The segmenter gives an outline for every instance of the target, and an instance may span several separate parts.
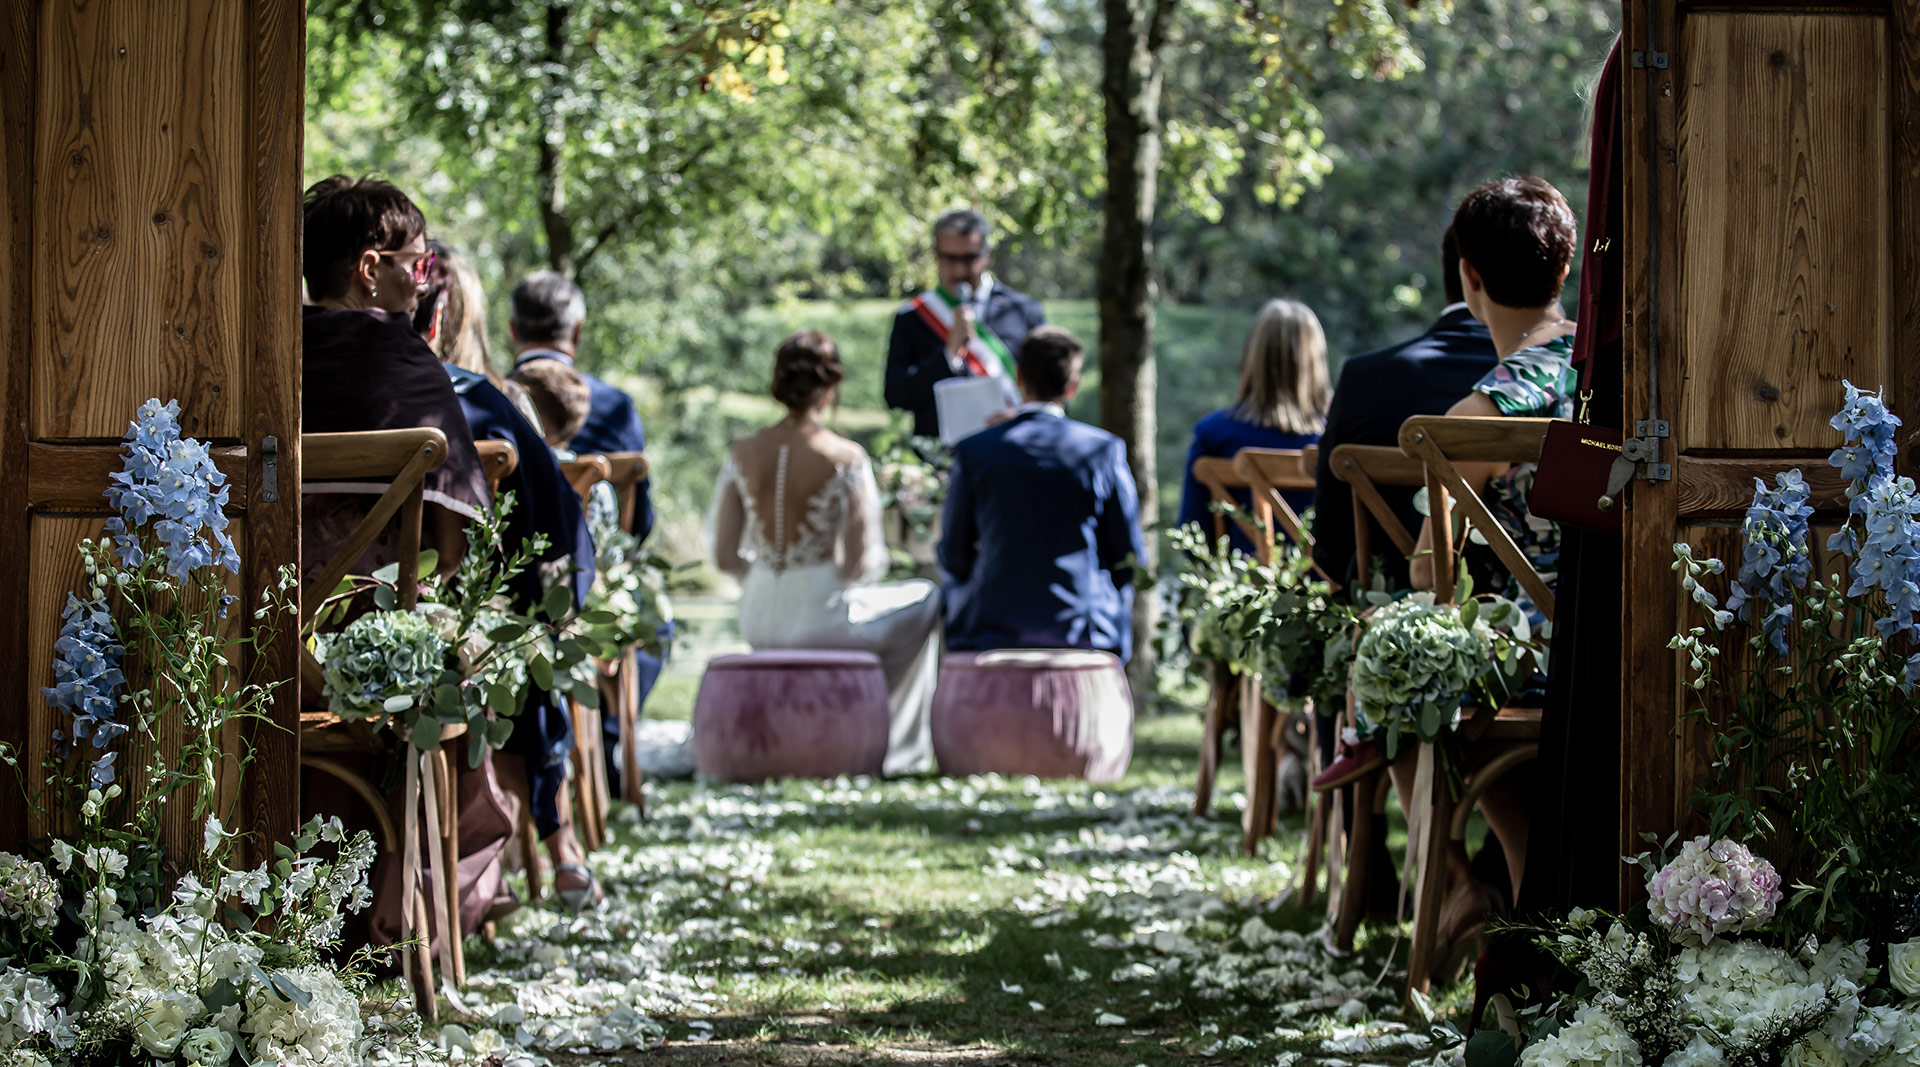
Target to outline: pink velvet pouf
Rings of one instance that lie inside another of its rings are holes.
[[[953,653],[944,660],[931,714],[931,730],[936,759],[942,774],[957,776],[983,773],[1050,778],[1082,778],[1094,782],[1112,782],[1123,776],[1131,757],[1134,712],[1122,662],[1110,653],[1081,650],[1006,650],[981,653]]]
[[[768,650],[718,657],[709,663],[700,685],[693,716],[692,746],[697,773],[710,778],[735,782],[880,774],[888,743],[890,717],[886,681],[878,658],[871,653],[850,651]]]

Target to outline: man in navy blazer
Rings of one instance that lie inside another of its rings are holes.
[[[574,365],[585,317],[584,295],[573,281],[554,271],[542,271],[529,276],[513,289],[509,329],[516,348],[516,367],[532,359],[554,359]],[[569,444],[573,451],[582,455],[645,451],[645,435],[631,396],[590,374],[579,372],[590,388],[591,409],[587,421]],[[631,533],[644,543],[655,523],[648,480],[639,484]]]
[[[961,209],[942,214],[932,228],[940,289],[950,294],[969,293],[971,298],[953,310],[955,322],[944,341],[918,304],[927,294],[906,305],[896,315],[890,336],[884,388],[887,406],[913,413],[915,435],[937,436],[939,431],[934,398],[934,384],[944,379],[972,374],[963,351],[974,332],[973,323],[982,323],[1002,344],[1015,361],[1028,334],[1046,322],[1040,301],[1012,289],[986,271],[993,251],[988,221],[977,212]]]
[[[1122,441],[1110,433],[1066,418],[1061,404],[1077,389],[1082,362],[1082,345],[1062,328],[1044,326],[1032,332],[1021,351],[1017,377],[1025,402],[1012,417],[967,437],[956,446],[943,516],[940,561],[945,577],[946,639],[953,651],[982,651],[1010,648],[1087,648],[1130,657],[1133,564],[1144,556],[1136,490]]]
[[[1450,228],[1442,242],[1444,292],[1449,303],[1436,323],[1419,337],[1347,360],[1342,369],[1320,441],[1314,501],[1313,558],[1326,574],[1344,583],[1352,577],[1357,562],[1351,487],[1334,476],[1331,459],[1335,448],[1345,444],[1398,446],[1400,424],[1413,415],[1443,414],[1499,362],[1487,328],[1473,317],[1462,298],[1454,236]],[[1414,505],[1415,489],[1381,486],[1380,493],[1410,531],[1418,532],[1422,520]],[[1371,543],[1376,553],[1386,555],[1389,569],[1405,585],[1406,563],[1376,523]]]

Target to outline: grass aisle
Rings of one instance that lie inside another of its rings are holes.
[[[640,1063],[821,1065],[903,1063],[1064,1064],[1408,1064],[1439,1051],[1424,1022],[1400,1016],[1397,975],[1381,976],[1391,931],[1344,959],[1331,959],[1312,935],[1318,919],[1284,903],[1299,835],[1285,832],[1260,861],[1238,855],[1238,776],[1228,778],[1213,819],[1188,818],[1197,725],[1187,716],[1143,720],[1131,774],[1114,788],[997,779],[815,782],[756,788],[653,782],[647,823],[623,810],[617,843],[595,859],[612,900],[604,915],[568,920],[544,908],[527,909],[509,923],[497,948],[476,953],[473,1014],[508,1042],[532,1043],[558,1064]]]

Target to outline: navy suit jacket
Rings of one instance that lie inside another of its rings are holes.
[[[645,433],[631,397],[623,391],[578,368],[574,361],[563,353],[546,349],[530,349],[519,356],[516,366],[533,359],[557,359],[575,367],[590,389],[590,411],[587,419],[568,446],[581,455],[605,454],[616,452],[640,452],[645,450]],[[655,519],[650,496],[650,479],[641,482],[637,488],[632,532],[641,543],[650,535]]]
[[[1234,417],[1232,409],[1223,409],[1206,416],[1196,424],[1188,455],[1176,526],[1198,522],[1211,540],[1213,527],[1210,492],[1193,475],[1194,460],[1204,457],[1232,457],[1244,448],[1301,449],[1316,444],[1318,435],[1292,433],[1242,421]],[[1313,504],[1314,493],[1310,490],[1290,490],[1280,494],[1298,514]],[[1252,555],[1255,548],[1236,523],[1228,522],[1231,547],[1245,554]],[[1243,510],[1251,508],[1251,494],[1244,490],[1235,490],[1232,495]]]
[[[1008,648],[1083,648],[1105,650],[1127,659],[1132,649],[1133,560],[1144,558],[1136,489],[1121,440],[1105,431],[1052,414],[1029,412],[965,438],[956,446],[944,511],[939,555],[945,577],[946,638],[953,650],[980,651]]]
[[[946,346],[909,303],[896,314],[890,337],[884,388],[885,400],[890,408],[905,410],[914,415],[914,433],[923,436],[939,435],[934,398],[934,383],[956,376],[948,360]],[[1017,360],[1021,345],[1032,330],[1046,323],[1044,312],[1038,300],[1013,290],[995,277],[979,319],[1004,343],[1010,355]]]
[[[1404,343],[1348,359],[1342,369],[1321,439],[1315,491],[1314,558],[1326,574],[1345,582],[1354,570],[1356,550],[1351,487],[1334,476],[1331,461],[1333,449],[1346,444],[1398,446],[1400,426],[1409,416],[1444,413],[1499,362],[1487,329],[1462,307],[1443,315],[1425,334]],[[1417,532],[1422,519],[1414,505],[1415,489],[1381,486],[1381,495],[1411,532]],[[1390,566],[1405,571],[1397,550],[1376,524],[1371,543],[1375,553],[1387,556]]]

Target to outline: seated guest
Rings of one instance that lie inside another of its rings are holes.
[[[1456,211],[1452,227],[1460,254],[1459,273],[1465,298],[1476,319],[1487,326],[1500,362],[1446,413],[1455,416],[1572,417],[1577,379],[1569,361],[1575,324],[1564,316],[1558,302],[1577,239],[1574,215],[1559,191],[1539,177],[1518,177],[1489,182],[1471,192]],[[1555,524],[1533,518],[1525,506],[1534,464],[1462,463],[1455,466],[1468,486],[1477,490],[1532,563],[1549,582],[1558,542]],[[1512,777],[1500,779],[1481,799],[1481,808],[1504,851],[1512,892],[1517,895],[1525,862],[1529,812]],[[1379,762],[1378,741],[1349,733],[1341,759],[1314,783],[1318,787],[1343,767]],[[1430,589],[1434,580],[1431,521],[1423,525],[1410,570],[1415,588]],[[1397,789],[1406,797],[1412,771],[1404,759],[1392,768]],[[1460,926],[1471,925],[1483,909],[1466,908]],[[1524,610],[1531,607],[1523,593],[1516,598]]]
[[[1460,254],[1459,272],[1466,300],[1475,317],[1486,324],[1500,360],[1446,413],[1454,416],[1572,418],[1578,378],[1570,362],[1576,324],[1565,316],[1558,299],[1569,269],[1577,234],[1572,210],[1556,188],[1535,176],[1489,181],[1469,194],[1457,210],[1453,226]],[[1533,517],[1527,506],[1536,465],[1460,464],[1457,469],[1468,486],[1479,490],[1492,513],[1551,587],[1560,538],[1556,524]],[[1432,531],[1428,523],[1423,526],[1410,573],[1416,589],[1433,586]],[[1501,572],[1492,587],[1510,589],[1523,609],[1532,609],[1523,592]]]
[[[1238,396],[1234,404],[1206,416],[1196,424],[1188,456],[1177,524],[1197,523],[1210,532],[1213,526],[1209,491],[1193,474],[1194,460],[1204,457],[1231,457],[1244,448],[1299,449],[1315,444],[1320,438],[1329,401],[1325,338],[1321,325],[1311,309],[1298,301],[1279,299],[1269,301],[1259,312],[1243,346]],[[1292,490],[1281,494],[1296,513],[1304,513],[1314,501],[1310,490]],[[1237,524],[1228,525],[1232,548],[1250,555],[1255,550]],[[1236,502],[1243,510],[1252,506],[1248,492],[1235,491]]]
[[[470,261],[447,246],[436,246],[438,274],[415,321],[426,320],[428,338],[449,362],[445,366],[476,439],[505,441],[514,446],[518,463],[499,485],[503,494],[511,494],[515,503],[505,520],[502,538],[510,553],[536,534],[545,536],[547,550],[508,587],[515,611],[532,612],[542,601],[551,577],[574,583],[576,605],[583,604],[593,576],[594,550],[578,499],[538,430],[486,372],[454,365],[450,354],[461,352],[487,370],[483,292]],[[530,689],[498,764],[506,788],[522,802],[554,865],[554,884],[562,901],[577,909],[599,894],[582,848],[570,824],[571,806],[566,791],[566,760],[572,745],[570,716],[563,700],[536,688]]]
[[[733,443],[720,476],[708,521],[714,561],[721,570],[741,580],[740,635],[756,649],[822,649],[870,651],[879,657],[888,683],[891,720],[883,771],[892,775],[929,769],[933,758],[929,718],[939,651],[937,589],[926,580],[881,583],[888,561],[877,485],[867,453],[857,444],[826,429],[823,423],[845,373],[836,344],[820,331],[803,331],[787,338],[776,351],[771,394],[788,409],[782,421]]]
[[[442,430],[449,446],[445,464],[426,474],[425,487],[427,541],[439,549],[442,568],[450,568],[464,551],[464,525],[490,503],[490,493],[464,412],[441,364],[410,320],[433,265],[421,212],[401,191],[385,181],[334,176],[308,189],[304,205],[303,272],[312,303],[302,308],[303,364],[302,429],[313,433],[432,427]],[[303,557],[316,573],[364,516],[383,486],[308,487],[302,511]],[[392,559],[393,546],[377,541],[364,574]]]
[[[1012,417],[963,439],[956,448],[943,515],[939,557],[946,580],[947,643],[955,651],[981,651],[1011,648],[1087,648],[1131,657],[1134,565],[1144,555],[1136,490],[1123,442],[1112,434],[1066,418],[1062,403],[1078,389],[1083,348],[1071,334],[1057,327],[1040,327],[1027,337],[1018,360],[1017,379],[1024,401]]]
[[[574,367],[587,311],[580,287],[563,275],[549,271],[532,274],[513,289],[509,330],[515,346],[515,370],[535,360],[555,360]],[[645,451],[645,434],[630,395],[582,370],[581,376],[590,389],[590,413],[566,445],[581,455]],[[654,520],[648,481],[639,484],[631,532],[642,542],[650,535]]]
[[[512,292],[509,328],[516,350],[514,378],[535,363],[549,361],[573,367],[589,389],[589,411],[575,431],[562,442],[579,455],[645,451],[645,433],[630,395],[574,366],[586,317],[586,304],[579,286],[563,275],[549,271],[527,276]],[[637,648],[633,652],[639,705],[641,711],[663,668],[663,659]],[[643,544],[652,530],[654,519],[649,478],[635,487],[631,533]],[[610,754],[617,749],[617,719],[610,719],[612,731],[606,749]],[[547,432],[548,441],[559,439],[553,432]],[[609,783],[619,782],[616,774],[609,776]]]
[[[1352,581],[1357,563],[1351,486],[1335,476],[1332,460],[1334,449],[1347,444],[1398,447],[1400,425],[1410,416],[1443,414],[1498,363],[1490,336],[1463,299],[1454,233],[1450,227],[1442,240],[1442,283],[1447,303],[1436,322],[1421,336],[1349,359],[1342,368],[1321,436],[1314,494],[1313,557],[1324,573],[1343,583]],[[1419,527],[1414,488],[1379,486],[1380,494],[1408,530]],[[1388,573],[1404,580],[1406,563],[1382,530],[1370,540],[1375,549],[1388,555]]]
[[[464,525],[490,503],[490,492],[462,405],[434,353],[413,328],[411,318],[433,266],[422,214],[404,193],[384,181],[334,176],[308,189],[303,206],[303,271],[310,303],[302,309],[303,361],[302,419],[306,432],[351,432],[430,427],[443,431],[449,449],[444,465],[426,474],[424,523],[427,542],[438,548],[443,570],[451,569],[465,551]],[[302,509],[302,559],[309,579],[323,569],[366,515],[384,485],[352,483],[328,486],[306,485]],[[403,934],[402,913],[409,899],[396,856],[382,855],[372,881],[378,889],[373,913],[355,921],[354,935],[390,944]],[[482,857],[478,865],[463,863],[462,886],[503,846],[511,825],[497,805],[488,820],[486,800],[498,798],[486,781],[462,780],[462,795],[474,795],[476,806],[462,822],[464,851]],[[357,813],[354,795],[329,776],[315,776],[300,793],[305,812]],[[355,564],[354,573],[368,574],[397,558],[398,545],[384,533]],[[478,918],[493,895],[490,887],[475,886],[488,899],[475,909],[462,908],[462,921]]]
[[[522,387],[499,374],[493,360],[484,289],[472,261],[438,240],[428,240],[436,261],[429,293],[425,295],[414,315],[415,328],[425,337],[444,364],[483,375],[491,385],[507,397],[521,414],[538,429],[538,417]]]

